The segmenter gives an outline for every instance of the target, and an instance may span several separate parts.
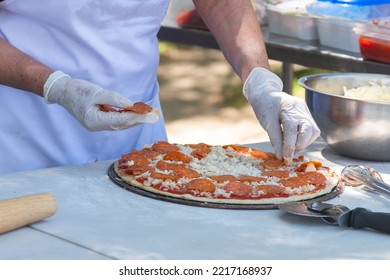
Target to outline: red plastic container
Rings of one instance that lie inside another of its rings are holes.
[[[358,24],[354,30],[359,37],[359,42],[360,50],[361,54],[364,58],[386,63],[390,63],[390,20],[384,19],[380,19],[378,20],[374,20],[369,23],[363,24]]]
[[[189,10],[184,11],[177,15],[176,19],[176,23],[180,26],[184,28],[191,28],[207,30],[209,29],[207,27],[199,15],[196,9],[194,8]]]

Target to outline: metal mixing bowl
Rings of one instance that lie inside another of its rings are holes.
[[[343,89],[344,86],[348,89],[356,87],[369,85],[369,82],[373,82],[383,85],[390,86],[390,76],[386,75],[359,73],[332,73],[328,74],[321,74],[306,76],[299,79],[298,84],[304,88],[306,93],[306,102],[311,112],[321,131],[321,134],[324,139],[334,150],[343,155],[354,158],[366,160],[379,161],[390,161],[390,102],[376,101],[369,101],[345,97]]]

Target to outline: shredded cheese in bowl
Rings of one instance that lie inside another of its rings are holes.
[[[354,88],[348,89],[344,86],[343,88],[344,94],[345,97],[349,97],[354,98],[366,100],[377,101],[389,101],[390,103],[390,86],[388,86],[380,85],[374,82],[370,82],[368,86],[362,86]]]

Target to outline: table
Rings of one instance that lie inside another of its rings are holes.
[[[355,53],[319,45],[318,40],[312,41],[306,41],[279,35],[270,33],[267,24],[261,28],[262,30],[268,55],[270,59],[283,62],[282,77],[284,84],[284,92],[292,93],[293,64],[342,72],[358,72],[365,73],[390,74],[390,64],[382,63],[363,59],[359,53]],[[205,48],[220,49],[211,32],[195,29],[185,29],[178,27],[174,20],[174,15],[168,14],[158,34],[159,39],[163,41],[205,47]]]
[[[366,229],[359,230],[329,225],[317,218],[295,216],[277,209],[269,210],[239,210],[206,208],[172,203],[149,198],[124,190],[111,181],[106,172],[113,161],[104,161],[84,165],[60,167],[6,174],[0,175],[0,199],[4,199],[44,192],[48,192],[54,195],[57,201],[57,213],[53,216],[28,226],[0,235],[0,259],[7,260],[40,259],[65,259],[80,260],[84,259],[163,260],[214,260],[218,259],[229,260],[285,259],[289,260],[328,259],[390,259],[390,239],[388,235]],[[320,139],[311,145],[303,154],[308,158],[321,160],[339,172],[345,164],[367,164],[381,172],[385,180],[390,181],[390,163],[365,162],[343,157],[337,154]],[[352,208],[360,206],[376,211],[390,212],[390,199],[348,187],[341,195],[331,200],[332,203],[342,203]],[[249,145],[267,151],[272,151],[270,142],[264,142]]]

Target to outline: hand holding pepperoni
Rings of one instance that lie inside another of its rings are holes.
[[[97,85],[84,80],[74,79],[68,75],[60,71],[56,71],[50,75],[44,86],[44,91],[43,96],[47,103],[56,103],[67,109],[70,114],[74,117],[87,129],[91,131],[108,130],[122,130],[130,128],[143,123],[153,123],[157,121],[159,117],[159,111],[154,109],[146,112],[148,106],[144,104],[135,105],[132,101],[116,92],[106,90]],[[99,105],[104,104],[104,109],[115,107],[125,111],[123,113],[116,110],[103,111]]]

